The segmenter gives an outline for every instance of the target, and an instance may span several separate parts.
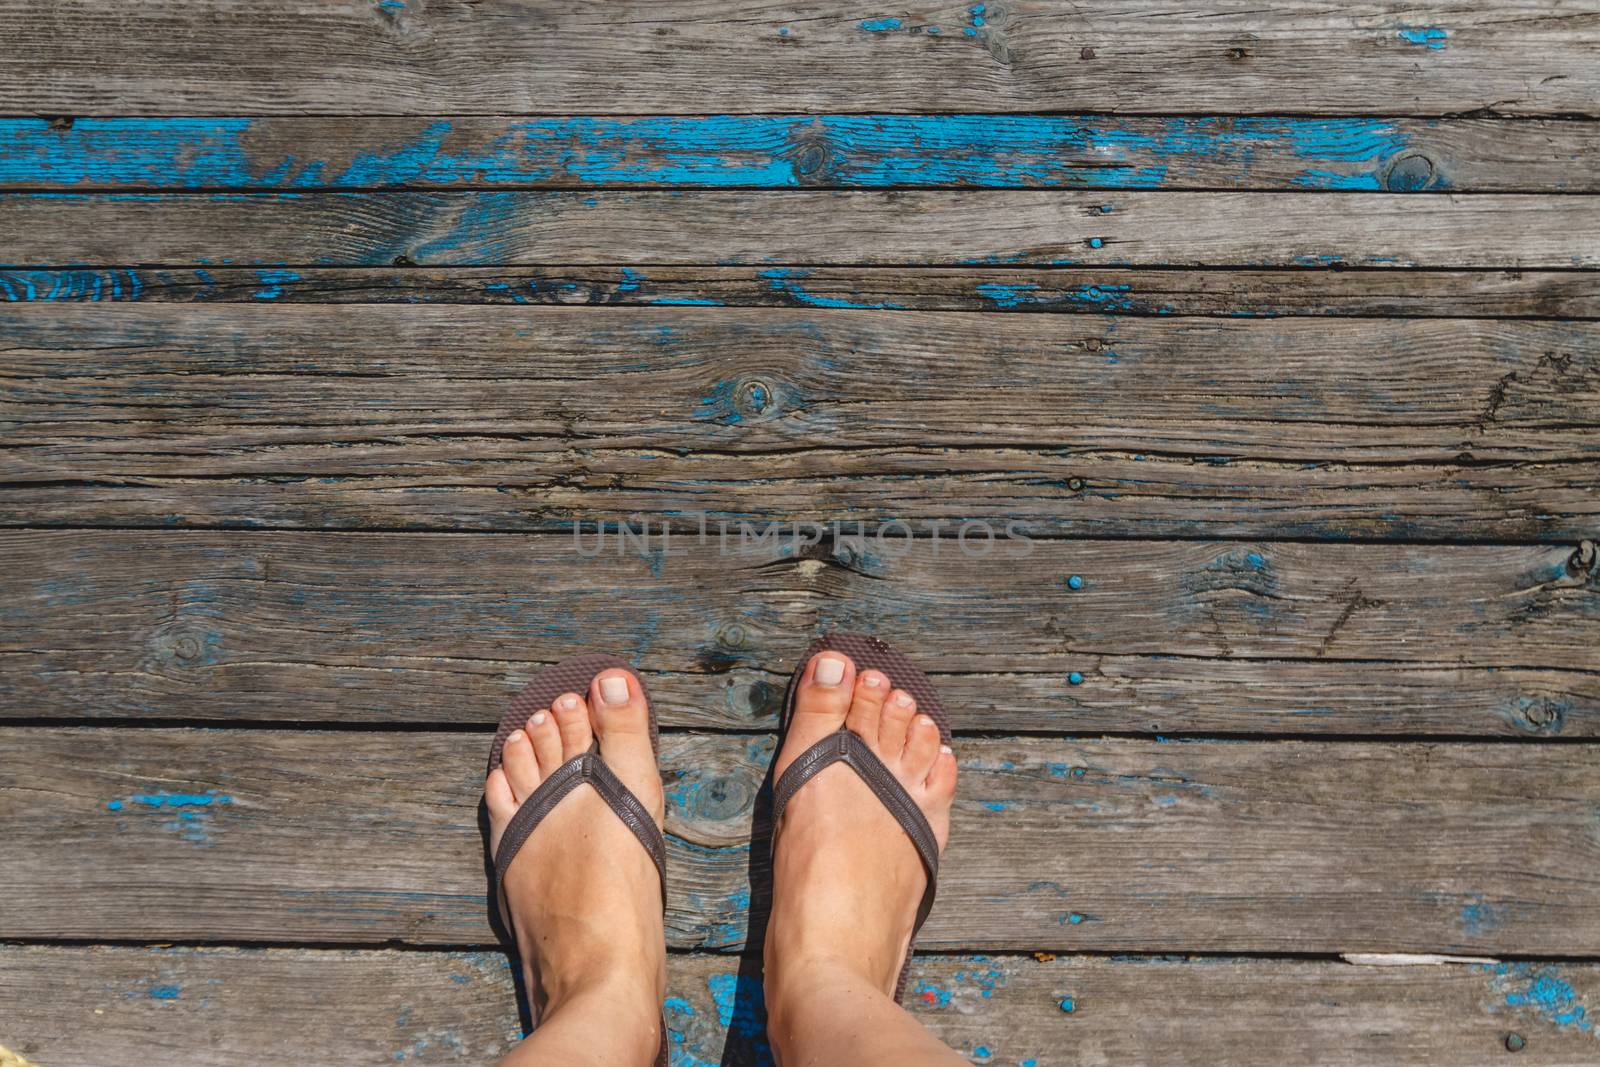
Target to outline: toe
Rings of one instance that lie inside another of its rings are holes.
[[[542,776],[546,776],[558,768],[563,761],[562,757],[563,747],[555,716],[548,710],[541,710],[530,717],[525,729],[530,739]]]
[[[592,680],[588,704],[593,710],[593,722],[603,744],[625,737],[648,738],[649,723],[647,702],[639,681],[628,671],[617,667],[601,672]]]
[[[931,769],[928,774],[925,784],[931,803],[949,803],[954,795],[957,776],[957,761],[950,746],[941,746]]]
[[[519,729],[510,734],[503,748],[502,765],[516,802],[519,804],[535,791],[540,781],[538,766],[529,739],[524,731]]]
[[[575,693],[566,693],[556,699],[552,705],[562,746],[562,761],[570,760],[586,751],[592,744],[593,736],[589,713],[582,697]]]
[[[890,692],[889,680],[882,672],[870,669],[859,673],[846,721],[847,727],[859,736],[870,741],[879,735],[881,709]]]
[[[932,769],[940,748],[940,735],[938,726],[928,715],[916,715],[910,726],[902,763],[904,780],[911,783],[923,782]]]
[[[787,727],[784,746],[776,765],[776,773],[780,774],[794,758],[821,738],[839,729],[846,719],[855,685],[855,666],[844,653],[829,650],[820,652],[809,661],[800,678],[796,692],[794,714]]]
[[[892,691],[881,712],[878,740],[879,745],[878,754],[886,759],[898,759],[904,749],[908,735],[910,722],[915,712],[915,702],[911,695],[903,690],[897,689]]]
[[[491,818],[495,823],[503,823],[509,820],[517,808],[517,802],[504,770],[497,768],[488,775],[485,787],[485,796]]]

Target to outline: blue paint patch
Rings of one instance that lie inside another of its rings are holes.
[[[1265,566],[1265,560],[1259,553],[1251,552],[1245,556],[1248,565],[1255,570],[1262,570]]]
[[[775,268],[761,271],[759,276],[767,281],[771,289],[791,297],[801,304],[813,307],[835,309],[869,309],[873,310],[902,309],[903,305],[886,302],[862,303],[841,298],[820,296],[807,291],[799,280],[809,276],[809,270]]]
[[[1078,575],[1070,575],[1066,583],[1069,589],[1074,591],[1081,590],[1084,584],[1082,577]]]
[[[1007,810],[1008,805],[1004,802],[986,802],[984,806],[989,812],[1002,812]]]
[[[1098,249],[1103,247],[1104,243],[1103,239],[1099,237],[1089,238],[1088,244],[1091,248]]]
[[[677,997],[668,997],[663,1002],[663,1007],[666,1011],[688,1016],[695,1016],[695,1009],[687,1000]]]
[[[179,999],[181,992],[181,987],[174,985],[152,986],[146,993],[151,999],[164,1000],[174,1000]]]
[[[1587,1010],[1574,988],[1562,977],[1559,969],[1553,965],[1525,963],[1477,964],[1478,970],[1491,974],[1491,989],[1510,1008],[1529,1009],[1539,1018],[1559,1028],[1587,1032],[1594,1030],[1594,1024],[1587,1016]]]
[[[253,293],[253,299],[271,300],[276,299],[283,294],[283,287],[301,281],[301,275],[295,271],[285,270],[256,270],[255,273],[262,286]]]
[[[641,284],[645,279],[644,275],[629,268],[622,268],[622,279],[616,290],[619,294],[638,291]]]
[[[1039,285],[1028,283],[1013,285],[982,283],[975,287],[979,294],[1001,308],[1013,308],[1032,301],[1029,291],[1038,291]]]
[[[925,981],[918,981],[913,989],[914,995],[930,1006],[947,1007],[953,996],[953,991]]]
[[[707,985],[718,1012],[719,1021],[728,1031],[730,1042],[736,1041],[761,1064],[770,1064],[774,1062],[771,1049],[766,1037],[766,1015],[762,982],[758,980],[734,974],[721,974],[707,978]]]
[[[1472,900],[1461,908],[1459,919],[1463,932],[1470,936],[1476,937],[1501,928],[1510,919],[1510,909],[1487,902],[1481,894],[1474,894]]]
[[[211,843],[208,821],[213,809],[234,803],[231,796],[222,795],[215,789],[203,794],[179,794],[163,792],[146,794],[135,794],[125,798],[112,800],[107,803],[107,810],[114,813],[147,811],[169,815],[170,819],[162,827],[174,832],[183,839],[192,843],[207,845]]]
[[[1073,671],[1068,674],[1067,679],[1070,685],[1076,686],[1082,684],[1084,677],[1081,672]]]
[[[1415,45],[1424,46],[1432,50],[1439,50],[1445,48],[1449,34],[1446,29],[1438,27],[1403,27],[1398,32],[1399,37]]]
[[[1075,1002],[1073,998],[1068,997],[1062,999],[1059,1003],[1060,1010],[1065,1013],[1071,1013],[1075,1012]]]
[[[890,17],[888,18],[869,19],[860,21],[860,28],[868,32],[879,33],[897,30],[902,26],[901,19]]]

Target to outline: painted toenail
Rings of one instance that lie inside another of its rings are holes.
[[[895,704],[902,706],[910,706],[913,702],[911,695],[901,692],[894,697]]]
[[[525,732],[519,729],[512,732],[508,737],[506,743],[526,743],[528,738]]]
[[[882,684],[882,678],[876,675],[869,674],[863,677],[863,686],[870,688],[879,688]]]
[[[577,708],[580,702],[576,696],[570,694],[562,697],[558,702],[558,705],[562,710],[571,711]]]
[[[918,716],[918,722],[919,726],[928,727],[934,727],[935,725],[934,721],[929,716]]]
[[[547,713],[543,711],[539,711],[530,717],[530,725],[536,727],[543,724],[547,718]]]
[[[940,752],[943,754],[953,754],[953,750],[950,746],[946,745],[940,745]]]
[[[838,685],[844,676],[844,662],[840,659],[829,657],[823,657],[818,660],[813,675],[813,680],[818,686],[831,687]]]
[[[600,689],[603,700],[608,704],[618,705],[627,703],[629,698],[629,688],[625,678],[618,676],[612,676],[601,679]]]

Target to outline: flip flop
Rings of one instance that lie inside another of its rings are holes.
[[[665,907],[665,841],[649,811],[604,762],[597,737],[588,750],[569,760],[544,779],[511,817],[494,856],[496,901],[505,932],[510,936],[513,930],[503,888],[504,878],[517,854],[544,818],[571,792],[586,782],[638,839],[654,863],[661,880],[663,911]],[[512,733],[524,727],[533,713],[550,707],[555,698],[569,691],[588,696],[594,677],[608,668],[625,668],[638,679],[649,709],[649,732],[653,751],[659,760],[659,734],[655,708],[643,681],[627,662],[613,655],[594,653],[572,657],[538,673],[511,702],[498,727],[488,761],[488,772],[501,766],[504,744]],[[667,1032],[663,1015],[657,1067],[666,1067],[668,1060]]]
[[[936,893],[939,850],[932,828],[911,796],[858,735],[843,727],[818,741],[794,760],[773,787],[772,825],[778,827],[785,804],[815,775],[832,764],[842,762],[851,767],[880,800],[912,841],[927,872],[927,885],[922,898],[895,991],[896,1000],[903,998],[917,935],[932,908]],[[854,662],[858,673],[874,668],[889,677],[891,687],[905,690],[915,699],[917,715],[926,715],[937,724],[943,745],[952,743],[947,714],[928,678],[902,653],[872,635],[836,631],[816,639],[801,658],[787,689],[782,725],[786,733],[792,717],[800,679],[808,663],[817,653],[828,650],[844,653]]]

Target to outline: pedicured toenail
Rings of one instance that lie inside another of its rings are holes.
[[[953,750],[950,746],[946,745],[940,745],[940,752],[943,754],[953,754]]]
[[[924,715],[918,717],[918,722],[919,726],[928,727],[933,727],[936,725],[930,717]]]
[[[873,674],[868,674],[862,679],[864,687],[873,688],[881,687],[883,681],[881,677]]]
[[[507,744],[518,743],[527,743],[529,739],[524,731],[519,729],[512,732],[507,738]]]
[[[842,660],[830,657],[823,657],[817,661],[813,675],[813,680],[817,685],[825,687],[832,687],[837,685],[841,682],[844,675],[845,664]]]
[[[557,703],[561,710],[570,712],[578,708],[580,701],[578,697],[569,694],[560,698]]]
[[[611,705],[618,705],[627,703],[629,698],[629,689],[626,679],[618,676],[612,676],[601,679],[600,688],[603,701]]]
[[[530,717],[530,725],[536,727],[543,724],[547,718],[547,713],[543,711],[539,711]]]
[[[902,707],[911,705],[914,702],[909,694],[903,692],[897,694],[894,698],[894,703]]]

